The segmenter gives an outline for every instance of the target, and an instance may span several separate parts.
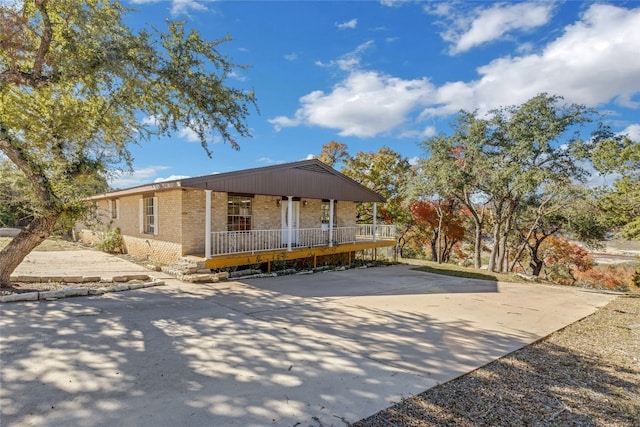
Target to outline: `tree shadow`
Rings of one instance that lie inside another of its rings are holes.
[[[185,284],[102,296],[3,306],[0,319],[2,352],[2,390],[0,394],[2,425],[159,425],[335,425],[356,421],[407,395],[412,395],[467,372],[519,347],[537,338],[527,331],[481,330],[466,320],[440,320],[428,314],[355,304],[339,305],[336,296],[316,291],[317,297],[282,293],[271,289],[231,282],[201,286]],[[381,294],[381,301],[395,295]]]

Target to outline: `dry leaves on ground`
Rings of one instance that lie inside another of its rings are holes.
[[[640,426],[640,295],[629,295],[618,298],[594,314],[561,330],[534,344],[526,347],[459,378],[407,399],[368,418],[355,423],[353,427],[426,426],[604,426]]]

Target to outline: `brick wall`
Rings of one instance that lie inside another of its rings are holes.
[[[96,220],[89,226],[80,223],[76,229],[76,237],[88,243],[98,243],[105,231],[119,227],[123,236],[126,252],[137,258],[168,262],[188,254],[203,256],[205,243],[205,192],[201,190],[173,189],[172,190],[145,194],[144,197],[158,197],[158,235],[140,233],[139,214],[141,194],[118,197],[119,210],[117,219],[111,216],[111,199],[100,200],[96,202]],[[281,197],[257,195],[253,198],[252,214],[252,229],[258,230],[282,229],[282,205],[288,202],[283,199],[278,207],[277,202]],[[303,199],[300,203],[300,228],[321,228],[321,199]],[[227,230],[227,205],[228,197],[226,193],[212,192],[212,232]],[[338,227],[356,226],[356,203],[343,201],[336,203],[336,208]]]

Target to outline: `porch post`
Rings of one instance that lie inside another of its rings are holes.
[[[333,241],[333,230],[334,224],[333,220],[334,216],[334,199],[330,199],[329,212],[329,246],[332,247],[334,242]]]
[[[376,239],[376,235],[377,215],[377,204],[375,201],[373,204],[373,221],[372,228],[373,240],[375,243]]]
[[[205,258],[207,259],[211,258],[212,253],[211,242],[212,238],[211,233],[211,198],[212,190],[205,190]]]
[[[288,202],[287,219],[288,226],[287,235],[287,251],[291,251],[292,249],[292,233],[293,211],[293,197],[291,196],[287,196],[288,199],[287,204]]]

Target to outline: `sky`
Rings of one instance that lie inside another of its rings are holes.
[[[592,2],[582,1],[510,2],[338,1],[270,1],[122,0],[122,4],[136,10],[125,18],[132,27],[153,26],[166,29],[166,19],[183,20],[207,39],[218,39],[230,33],[233,40],[222,45],[220,50],[236,63],[248,65],[248,69],[234,74],[226,81],[226,85],[256,91],[258,111],[252,109],[247,121],[252,138],[238,138],[239,152],[226,144],[214,141],[209,159],[190,129],[184,128],[169,137],[158,138],[130,147],[134,157],[134,172],[111,180],[112,187],[122,188],[156,181],[231,171],[307,159],[319,154],[322,146],[332,140],[347,144],[349,153],[376,151],[385,145],[413,161],[424,154],[417,143],[438,134],[448,134],[459,110],[486,112],[496,107],[521,104],[541,92],[563,96],[565,100],[597,108],[615,132],[626,133],[635,140],[640,140],[640,1]]]

